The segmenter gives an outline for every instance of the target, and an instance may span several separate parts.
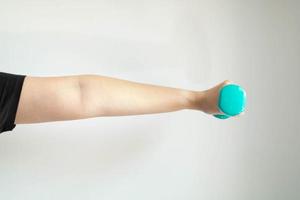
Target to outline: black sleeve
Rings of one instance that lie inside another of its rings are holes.
[[[19,101],[21,93],[24,80],[26,76],[27,75],[13,74],[1,72],[0,73],[0,133],[7,131],[11,131],[15,128],[16,124],[15,123],[14,124],[17,111]]]

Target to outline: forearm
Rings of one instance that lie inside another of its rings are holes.
[[[98,75],[80,75],[79,78],[79,83],[81,90],[81,96],[83,109],[85,112],[83,117],[111,116],[124,115],[132,115],[156,113],[176,111],[183,109],[190,109],[194,107],[195,92],[193,91],[182,89],[142,83]]]

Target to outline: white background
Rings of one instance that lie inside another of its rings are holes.
[[[7,132],[0,135],[0,199],[11,200],[46,200],[54,199],[91,200],[98,199],[117,200],[121,199],[140,200],[156,199],[189,200],[203,199],[210,200],[276,200],[282,199],[295,200],[300,199],[300,105],[300,78],[300,1],[243,1],[233,0],[221,1],[119,0],[108,1],[85,0],[8,0],[0,0],[0,71],[39,76],[93,73],[147,83],[198,90],[206,89],[223,80],[230,79],[247,89],[248,101],[246,114],[239,119],[219,120],[197,111],[186,110],[170,113],[135,116],[106,117],[74,121],[45,123],[28,125],[17,125],[13,132]]]

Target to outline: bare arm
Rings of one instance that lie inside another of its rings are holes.
[[[176,111],[183,109],[196,109],[208,112],[207,107],[210,103],[205,96],[205,92],[201,92],[141,83],[109,77],[98,75],[76,75],[72,76],[46,77],[37,77],[27,76],[24,82],[15,122],[16,124],[31,123],[80,119],[104,116],[132,115],[156,113]]]

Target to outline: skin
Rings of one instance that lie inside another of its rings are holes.
[[[198,110],[210,114],[221,114],[217,106],[219,90],[225,85],[231,82],[227,80],[207,90],[201,91],[196,91],[141,83],[104,76],[92,74],[77,75],[49,77],[26,76],[24,81],[17,112],[15,120],[15,124],[23,124],[82,119],[104,116],[114,116],[135,115],[157,113],[169,112],[187,109]]]

